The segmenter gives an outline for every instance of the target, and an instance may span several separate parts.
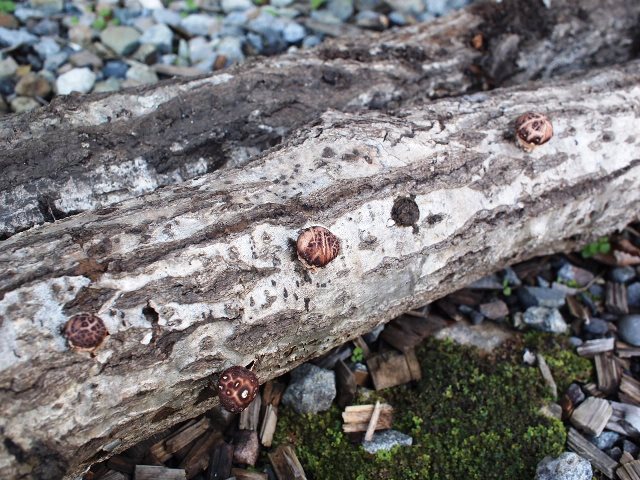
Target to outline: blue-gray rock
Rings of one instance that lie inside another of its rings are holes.
[[[181,20],[180,27],[187,31],[190,35],[197,36],[206,36],[215,33],[220,27],[221,22],[215,18],[204,14],[191,14]]]
[[[585,322],[583,327],[585,331],[593,335],[598,336],[603,335],[609,331],[609,326],[608,322],[598,318],[592,318],[587,322]]]
[[[63,10],[64,6],[64,0],[30,0],[30,6],[35,9],[42,11],[46,14],[50,14],[59,12]]]
[[[301,25],[295,22],[289,22],[283,29],[283,39],[289,43],[296,43],[304,39],[306,35],[306,29]]]
[[[622,455],[622,451],[619,447],[616,446],[605,452],[614,460],[619,461]]]
[[[545,307],[530,307],[524,312],[523,319],[524,323],[538,330],[551,333],[564,333],[567,331],[568,327],[564,319],[558,309]]]
[[[173,32],[167,25],[161,24],[157,24],[145,30],[139,39],[139,42],[143,44],[150,44],[156,46],[159,52],[164,53],[168,53],[172,50],[173,36]]]
[[[305,38],[302,43],[302,46],[306,48],[310,48],[314,47],[318,45],[322,42],[322,37],[318,35],[310,35],[306,37]]]
[[[18,96],[11,100],[10,105],[13,112],[17,113],[21,113],[33,110],[41,105],[33,98],[21,96]]]
[[[126,74],[129,67],[125,62],[118,60],[112,60],[106,62],[105,66],[103,67],[102,71],[105,77],[111,77],[123,79],[126,78]]]
[[[229,13],[233,11],[240,11],[249,9],[254,7],[252,0],[222,0],[221,5],[222,8],[225,13]]]
[[[294,3],[294,0],[271,0],[270,3],[273,7],[279,8],[286,7]]]
[[[389,24],[388,18],[384,15],[380,13],[369,10],[362,10],[356,15],[355,20],[356,25],[362,28],[370,29],[379,31],[388,28]]]
[[[234,11],[225,16],[223,20],[223,25],[241,26],[245,25],[248,21],[248,17],[246,13],[242,11]]]
[[[404,13],[396,11],[392,11],[389,15],[388,17],[391,23],[395,25],[402,26],[406,25],[409,21],[407,17]]]
[[[353,0],[328,0],[327,7],[328,11],[332,13],[334,16],[342,21],[346,21],[353,15],[354,11]]]
[[[363,449],[369,453],[373,454],[379,451],[383,451],[390,450],[398,445],[403,446],[412,446],[412,437],[394,430],[386,430],[378,433],[374,433],[372,440],[363,442]]]
[[[15,78],[10,77],[0,79],[0,94],[6,97],[13,95],[16,81]]]
[[[121,25],[126,26],[131,26],[137,18],[141,16],[143,10],[136,8],[114,8],[113,11],[113,16],[119,21]]]
[[[39,36],[54,36],[58,35],[60,30],[58,22],[48,18],[43,19],[31,28],[30,31],[32,33]]]
[[[55,72],[59,68],[67,61],[69,57],[69,53],[65,51],[62,51],[50,56],[45,59],[43,68],[48,71]]]
[[[627,291],[627,295],[628,305],[632,307],[640,307],[640,282],[635,282],[628,286]]]
[[[355,0],[355,6],[358,11],[373,10],[377,10],[382,9],[386,7],[384,0]]]
[[[16,61],[9,55],[7,58],[0,60],[0,79],[7,78],[13,76],[16,72],[18,65]]]
[[[175,27],[179,26],[182,20],[181,15],[177,12],[172,10],[166,9],[157,9],[152,11],[152,15],[155,21],[159,24],[164,24]]]
[[[36,36],[23,29],[17,30],[8,29],[0,26],[0,47],[9,47],[14,48],[23,45],[32,45],[39,41],[39,37]]]
[[[626,439],[623,442],[623,449],[624,451],[630,453],[635,459],[640,450],[640,448],[634,443]]]
[[[569,339],[570,346],[577,347],[583,344],[585,342],[580,338],[575,336],[571,336]]]
[[[263,46],[260,53],[267,54],[274,54],[285,50],[288,46],[287,42],[283,39],[282,33],[285,27],[285,23],[282,19],[276,18],[262,11],[256,18],[249,21],[247,26],[250,31],[260,34]]]
[[[256,52],[262,52],[264,47],[264,46],[261,35],[258,34],[253,32],[247,32],[246,37],[248,41],[249,46],[253,48]]]
[[[580,386],[576,383],[572,383],[567,389],[565,393],[569,398],[575,407],[581,403],[585,400],[586,396]]]
[[[115,26],[111,25],[101,32],[100,36],[101,42],[120,56],[125,56],[135,51],[139,44],[139,39],[141,35],[135,28],[126,26]]]
[[[29,8],[27,7],[17,6],[13,14],[17,18],[23,23],[25,23],[30,19],[42,19],[45,15],[43,12],[37,9]]]
[[[306,363],[295,369],[291,374],[291,381],[284,394],[282,400],[283,404],[290,406],[298,413],[316,413],[328,410],[331,406],[336,394],[335,375],[333,371],[320,368],[312,364]]]
[[[626,342],[634,346],[640,347],[640,315],[635,314],[623,316],[618,322],[618,332],[621,339]]]
[[[242,48],[243,43],[243,39],[238,37],[222,37],[216,47],[216,52],[227,57],[227,59],[235,63],[238,63],[244,60],[245,57]]]
[[[532,287],[526,286],[518,289],[518,297],[525,308],[536,306],[542,307],[557,308],[562,307],[565,303],[566,293],[557,289],[538,287]]]
[[[564,452],[558,458],[546,457],[537,465],[535,480],[591,480],[593,472],[589,461],[572,452]]]
[[[93,89],[93,92],[113,92],[121,90],[121,84],[120,80],[114,77],[111,77],[103,81],[96,83]]]
[[[469,285],[468,284],[468,288],[476,289],[489,290],[502,290],[503,286],[501,282],[496,274],[485,276]]]
[[[607,450],[613,447],[616,442],[622,437],[619,433],[613,431],[605,430],[598,436],[587,436],[588,440],[601,450]]]
[[[61,49],[57,42],[53,38],[49,37],[43,37],[40,41],[33,46],[34,49],[39,56],[44,60],[53,55],[58,53]]]
[[[514,287],[518,287],[522,285],[522,283],[517,274],[511,267],[508,267],[503,270],[503,276],[502,278],[504,283],[506,281],[507,285]]]
[[[420,14],[425,10],[425,6],[422,0],[385,0],[393,10],[415,14]]]
[[[135,62],[130,64],[130,68],[127,70],[126,77],[127,80],[134,82],[138,84],[150,84],[158,82],[158,77],[156,73],[153,69],[146,65],[139,63]]]
[[[618,267],[613,269],[610,274],[613,281],[620,283],[626,283],[632,280],[636,277],[636,272],[634,268],[630,266],[623,267]]]
[[[558,271],[557,275],[559,280],[565,282],[576,282],[580,286],[584,286],[591,282],[594,278],[594,274],[589,271],[573,265],[569,263],[565,263]]]
[[[210,41],[203,37],[199,36],[193,38],[189,40],[189,57],[192,63],[197,63],[209,59],[213,56],[215,56],[214,49]]]
[[[588,290],[592,295],[596,297],[603,298],[605,294],[605,291],[603,286],[598,284],[595,284],[590,286]]]
[[[96,80],[96,75],[88,68],[75,68],[58,77],[56,81],[56,90],[59,95],[65,95],[73,92],[88,93],[93,87]]]
[[[343,22],[331,12],[324,9],[314,10],[311,13],[310,18],[319,22],[332,25],[341,25]]]

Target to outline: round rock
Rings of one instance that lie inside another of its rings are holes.
[[[632,315],[627,315],[621,318],[618,323],[618,332],[622,340],[634,346],[639,347],[640,345],[640,315],[636,314],[630,314]]]
[[[292,379],[283,396],[282,402],[291,407],[298,413],[318,413],[329,409],[336,395],[335,376],[333,371],[324,369],[308,363],[300,366],[294,370],[291,374]]]
[[[558,458],[546,457],[538,464],[536,472],[535,480],[591,480],[593,473],[589,461],[572,452],[564,452]]]
[[[88,68],[75,68],[61,75],[56,81],[56,90],[59,95],[66,95],[73,92],[88,93],[94,85],[97,76]]]

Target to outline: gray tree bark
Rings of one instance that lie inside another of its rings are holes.
[[[316,50],[254,61],[234,69],[195,80],[167,82],[116,94],[58,98],[50,106],[29,114],[1,120],[0,132],[0,239],[10,237],[13,233],[83,211],[103,207],[221,168],[241,165],[260,152],[280,142],[290,131],[318,118],[328,108],[344,111],[395,109],[437,98],[540,79],[589,67],[621,63],[638,55],[640,3],[634,0],[554,0],[548,10],[540,1],[507,0],[478,4],[440,20],[374,36],[330,42]],[[470,46],[477,33],[484,39],[479,49]]]
[[[182,420],[198,415],[216,404],[213,375],[228,366],[255,363],[261,382],[281,374],[302,362],[376,326],[411,308],[426,304],[501,267],[533,256],[575,248],[588,238],[610,232],[636,219],[640,200],[640,62],[634,62],[579,77],[446,99],[387,115],[377,112],[349,113],[329,111],[246,167],[207,175],[107,208],[85,213],[14,235],[0,245],[0,316],[0,478],[72,478],[90,465]],[[60,330],[69,316],[82,312],[93,312],[103,319],[112,335],[95,358],[69,351]],[[301,228],[322,224],[340,238],[342,252],[327,266],[311,273],[299,263],[293,244]],[[512,132],[515,117],[529,110],[546,112],[554,124],[555,138],[529,155],[516,146]],[[412,228],[398,225],[392,218],[391,209],[399,196],[414,199],[421,213]]]

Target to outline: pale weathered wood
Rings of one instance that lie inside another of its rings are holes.
[[[623,226],[636,215],[640,192],[639,138],[628,131],[638,118],[640,67],[634,63],[581,77],[439,101],[391,117],[380,113],[350,114],[330,112],[258,160],[241,169],[210,175],[96,212],[88,212],[16,235],[1,243],[0,310],[0,405],[0,476],[14,477],[20,463],[73,476],[92,463],[122,451],[137,441],[210,409],[217,404],[211,376],[229,366],[254,363],[263,382],[410,309],[430,302],[490,272],[523,258],[581,246],[586,240]],[[302,267],[292,246],[301,228],[323,224],[340,238],[342,252],[329,266],[312,273]],[[71,314],[91,310],[103,319],[111,335],[95,357],[69,351],[59,331]],[[532,154],[523,153],[509,136],[518,113],[532,109],[545,111],[553,119],[556,137]],[[396,198],[413,195],[421,213],[414,228],[397,226],[389,216]],[[8,451],[9,440],[23,449],[19,459]],[[105,451],[116,440],[122,441],[116,449]]]
[[[621,379],[619,391],[619,396],[622,403],[629,403],[640,407],[640,382],[627,373],[623,373]]]
[[[598,383],[598,389],[604,393],[609,394],[617,390],[620,383],[620,371],[615,358],[611,353],[598,353],[594,358]]]
[[[606,338],[590,340],[584,342],[584,343],[577,347],[576,352],[577,350],[578,355],[586,357],[592,357],[597,354],[606,352],[613,351],[615,344],[615,340],[614,336],[609,338]]]
[[[367,361],[367,365],[372,378],[373,383],[376,390],[380,390],[407,383],[421,378],[419,364],[413,351],[409,351],[405,354],[397,353],[393,351],[387,351],[372,357]]]
[[[567,437],[567,445],[569,449],[574,451],[579,455],[589,460],[593,467],[594,467],[606,475],[609,479],[614,479],[615,471],[618,465],[618,463],[598,448],[576,430],[570,427]]]
[[[358,405],[346,407],[342,414],[343,422],[343,431],[346,433],[365,432],[372,423],[373,415],[375,409],[374,405]],[[393,407],[388,404],[381,404],[378,418],[375,423],[375,430],[388,429],[392,427],[393,421]]]
[[[302,466],[299,461],[292,446],[288,445],[281,445],[273,452],[268,454],[270,460],[276,474],[278,480],[305,480],[307,478]]]
[[[404,315],[387,324],[379,337],[393,347],[403,352],[406,352],[413,349],[423,341],[427,337],[432,335],[446,325],[446,321],[437,315],[431,314],[426,318],[416,318],[408,315]]]
[[[262,423],[260,431],[260,441],[264,447],[271,447],[277,424],[277,407],[273,405],[269,404],[266,408]]]
[[[605,305],[608,311],[618,314],[628,314],[629,310],[627,300],[627,292],[626,285],[614,282],[607,282],[605,290]]]
[[[244,430],[250,430],[257,431],[259,422],[262,403],[262,398],[259,394],[251,403],[246,409],[241,412],[239,422],[239,429]]]
[[[537,359],[539,369],[544,380],[546,384],[549,388],[551,392],[553,400],[556,400],[558,396],[557,386],[550,369],[546,361],[542,355],[538,353],[536,357]]]
[[[236,468],[232,468],[231,475],[237,480],[268,480],[268,477],[266,473],[254,472],[249,471],[244,469]]]
[[[591,435],[597,436],[601,434],[605,427],[609,428],[608,422],[612,417],[613,408],[608,400],[593,397],[589,397],[580,404],[573,412],[570,418],[570,422],[576,427],[585,432]]]
[[[378,421],[380,417],[381,409],[381,404],[379,400],[377,400],[372,412],[364,437],[364,441],[370,442],[373,438],[374,433],[378,425]]]
[[[640,480],[640,460],[632,460],[622,464],[616,471],[617,474],[620,480]]]
[[[222,432],[215,430],[209,430],[195,443],[181,462],[179,466],[185,470],[187,479],[190,479],[206,469],[209,463],[210,455],[215,446],[223,442],[223,436]]]
[[[335,369],[337,393],[336,402],[339,407],[343,408],[352,403],[356,397],[357,389],[357,385],[354,373],[349,368],[342,360],[337,362]]]
[[[186,475],[184,469],[173,469],[160,466],[154,466],[136,465],[134,480],[186,480]]]
[[[204,417],[194,424],[182,429],[176,433],[167,438],[164,442],[165,449],[167,453],[172,454],[186,447],[203,434],[210,428],[211,422],[209,418]]]
[[[55,99],[51,106],[22,116],[3,117],[0,125],[0,206],[0,238],[40,223],[69,216],[75,212],[109,206],[126,199],[227,166],[246,163],[253,155],[275,144],[294,129],[315,120],[328,108],[343,110],[398,108],[404,104],[539,79],[587,67],[608,65],[633,58],[640,4],[627,0],[554,0],[547,10],[528,0],[501,2],[483,2],[435,21],[372,36],[360,30],[358,37],[328,42],[315,49],[256,61],[206,77],[163,83],[115,93]],[[485,48],[475,49],[469,40],[480,31],[485,36]]]
[[[618,347],[617,350],[617,355],[621,358],[625,358],[640,357],[640,347],[630,347],[626,346],[624,347]]]

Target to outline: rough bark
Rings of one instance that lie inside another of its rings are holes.
[[[262,382],[411,308],[428,303],[500,267],[533,256],[575,247],[588,237],[610,232],[636,218],[640,201],[640,63],[634,62],[578,78],[435,101],[426,108],[409,109],[390,116],[377,112],[353,113],[329,112],[244,168],[206,175],[111,207],[82,214],[23,232],[0,243],[0,387],[0,478],[16,478],[33,464],[32,478],[44,479],[76,474],[89,464],[126,447],[181,420],[199,414],[217,403],[211,375],[230,365],[254,362]],[[70,315],[86,311],[96,313],[103,319],[112,335],[95,359],[69,351],[59,330]],[[323,224],[341,239],[341,254],[326,267],[313,272],[303,269],[292,246],[301,228]],[[529,155],[518,149],[511,133],[516,116],[528,110],[545,111],[554,122],[555,138]],[[400,227],[392,218],[392,207],[398,197],[412,198],[419,208],[419,218],[413,227]]]
[[[292,130],[318,118],[328,108],[345,111],[361,109],[388,110],[416,102],[535,79],[543,79],[572,70],[624,62],[638,54],[640,3],[635,0],[554,0],[549,10],[539,1],[507,0],[478,4],[440,20],[374,36],[330,42],[314,51],[259,60],[209,77],[134,89],[108,96],[66,97],[34,113],[2,119],[0,132],[0,238],[6,238],[13,233],[79,212],[108,205],[227,166],[242,164],[257,153],[276,144]],[[471,39],[481,32],[484,46],[477,50],[471,46]]]

